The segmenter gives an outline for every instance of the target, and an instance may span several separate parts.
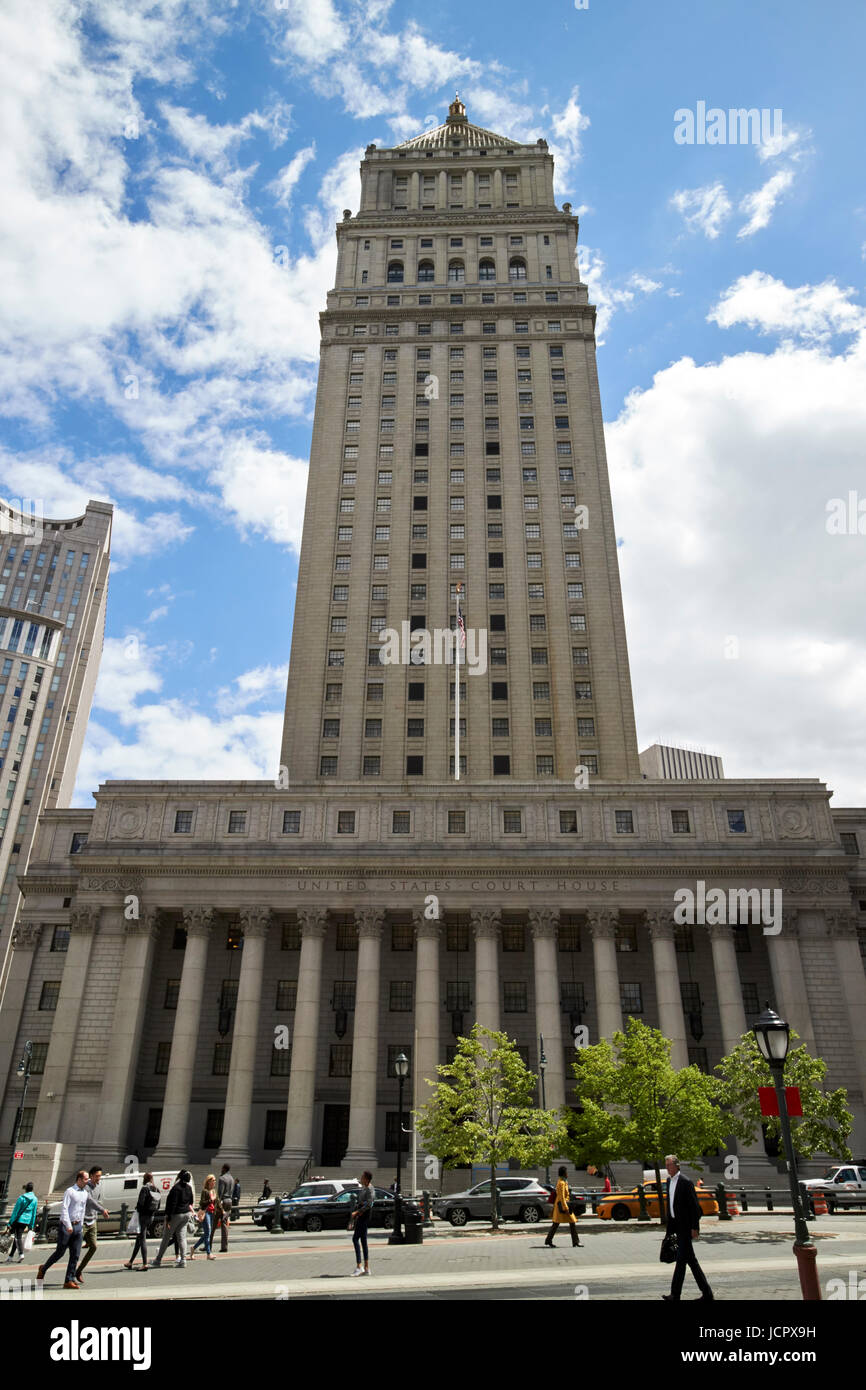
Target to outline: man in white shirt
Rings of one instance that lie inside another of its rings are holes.
[[[81,1288],[74,1278],[81,1247],[83,1219],[92,1207],[96,1212],[107,1217],[109,1212],[102,1208],[86,1188],[88,1173],[81,1169],[76,1176],[75,1183],[65,1191],[60,1217],[56,1249],[44,1264],[40,1265],[37,1271],[37,1281],[43,1281],[46,1271],[68,1251],[68,1262],[64,1289],[74,1289]]]

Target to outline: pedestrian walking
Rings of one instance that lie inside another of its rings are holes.
[[[84,1216],[94,1209],[106,1217],[109,1213],[100,1207],[94,1200],[92,1193],[86,1189],[89,1177],[87,1170],[80,1170],[76,1176],[75,1183],[65,1190],[59,1222],[57,1244],[54,1252],[37,1270],[37,1281],[44,1281],[47,1270],[66,1253],[68,1257],[66,1276],[63,1288],[79,1290],[80,1285],[75,1279],[81,1246]]]
[[[356,1258],[356,1268],[353,1272],[355,1276],[369,1276],[370,1272],[369,1266],[367,1233],[375,1194],[372,1185],[372,1174],[365,1170],[361,1176],[361,1191],[359,1195],[358,1206],[352,1214],[350,1220],[353,1232],[353,1242]],[[363,1268],[361,1263],[362,1251],[363,1251]]]
[[[136,1208],[139,1228],[129,1261],[123,1267],[132,1271],[137,1254],[140,1250],[142,1260],[141,1271],[148,1269],[146,1240],[149,1227],[158,1209],[160,1197],[151,1172],[146,1172],[138,1197]]]
[[[165,1228],[157,1256],[153,1263],[153,1267],[160,1268],[163,1255],[167,1247],[177,1236],[179,1253],[175,1263],[177,1267],[186,1267],[186,1229],[189,1213],[193,1210],[194,1198],[189,1170],[180,1171],[166,1201],[165,1216]]]
[[[578,1234],[576,1217],[571,1210],[569,1186],[567,1180],[567,1170],[564,1165],[559,1167],[552,1216],[552,1224],[544,1243],[548,1247],[552,1248],[559,1224],[565,1222],[569,1224],[572,1246],[577,1247],[581,1246]]]
[[[216,1217],[219,1198],[216,1189],[216,1176],[210,1173],[205,1181],[199,1205],[199,1214],[202,1219],[202,1232],[188,1256],[191,1261],[200,1245],[204,1245],[206,1255],[208,1259],[215,1259],[211,1249],[212,1234]]]
[[[604,1178],[603,1191],[604,1195],[609,1195],[612,1191],[612,1186],[609,1174],[606,1174]]]
[[[670,1294],[661,1295],[665,1301],[680,1301],[687,1264],[701,1291],[701,1298],[704,1302],[715,1298],[694,1252],[693,1240],[699,1237],[701,1210],[695,1191],[694,1184],[680,1172],[680,1165],[676,1155],[668,1155],[664,1161],[669,1177],[667,1185],[667,1215],[666,1238],[677,1238],[677,1255],[673,1273]]]
[[[225,1163],[222,1167],[221,1173],[217,1186],[217,1192],[222,1208],[222,1213],[219,1219],[221,1236],[220,1243],[220,1253],[228,1253],[228,1229],[230,1222],[233,1218],[233,1194],[235,1186],[235,1181],[231,1173],[229,1164]]]
[[[75,1278],[78,1283],[83,1283],[83,1270],[95,1254],[98,1242],[97,1223],[97,1215],[91,1207],[85,1217],[83,1225],[82,1247],[86,1252],[80,1260],[79,1266],[75,1273]],[[89,1178],[84,1190],[91,1193],[94,1202],[102,1206],[101,1191],[101,1183],[103,1171],[99,1165],[94,1165],[89,1171]]]
[[[23,1261],[25,1251],[24,1240],[27,1232],[35,1230],[38,1211],[38,1200],[34,1192],[32,1182],[28,1182],[17,1199],[9,1220],[7,1230],[13,1234],[13,1242],[6,1263],[12,1262],[17,1251],[19,1263]]]

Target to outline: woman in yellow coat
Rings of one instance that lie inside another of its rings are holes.
[[[576,1216],[570,1210],[570,1194],[567,1179],[567,1170],[565,1166],[561,1166],[558,1170],[559,1179],[556,1186],[552,1217],[553,1222],[544,1244],[552,1248],[554,1244],[554,1237],[561,1222],[569,1222],[572,1246],[582,1246],[578,1236]]]

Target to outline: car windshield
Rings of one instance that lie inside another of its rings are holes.
[[[838,1170],[836,1167],[829,1167],[822,1175],[822,1180],[831,1180],[835,1177]]]

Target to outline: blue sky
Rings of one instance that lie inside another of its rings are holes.
[[[0,486],[6,498],[42,498],[49,516],[78,515],[89,497],[109,498],[117,507],[106,649],[75,800],[109,777],[258,777],[275,775],[315,386],[319,313],[334,272],[334,225],[343,207],[357,208],[358,162],[366,143],[393,144],[440,120],[457,86],[474,122],[520,139],[548,138],[557,161],[557,196],[581,210],[580,269],[599,308],[600,372],[641,746],[659,737],[721,752],[729,775],[820,776],[836,791],[835,804],[863,804],[866,779],[861,717],[866,677],[862,612],[866,534],[827,534],[827,503],[838,497],[865,499],[866,209],[862,75],[866,12],[850,4],[602,3],[424,5],[305,0],[84,0],[77,6],[9,0],[0,19],[3,121],[0,302]],[[783,138],[766,146],[676,144],[674,112],[706,107],[781,109]]]

